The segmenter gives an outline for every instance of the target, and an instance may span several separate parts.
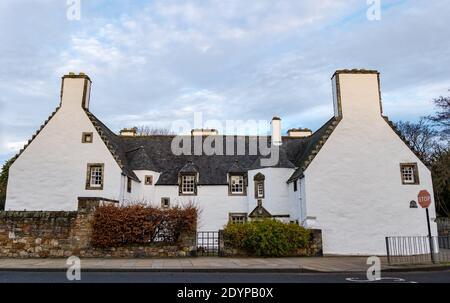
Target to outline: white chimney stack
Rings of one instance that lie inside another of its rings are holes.
[[[61,94],[61,107],[67,108],[74,107],[81,107],[84,109],[89,109],[89,105],[91,85],[91,81],[89,77],[83,73],[76,74],[72,72],[62,77]]]
[[[137,135],[137,128],[135,127],[131,128],[125,128],[119,131],[120,135],[120,136],[133,137]]]
[[[276,146],[278,146],[282,144],[281,129],[281,119],[278,117],[273,117],[271,122],[272,134],[271,139],[272,137],[272,144]]]
[[[379,72],[375,70],[355,69],[346,69],[342,70],[337,70],[332,77],[333,97],[335,116],[346,119],[359,120],[379,118],[382,113],[380,90],[380,83]]]

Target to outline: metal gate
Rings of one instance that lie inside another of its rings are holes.
[[[197,233],[197,255],[202,256],[219,256],[220,254],[220,245],[219,232],[217,231],[200,231],[198,232]]]

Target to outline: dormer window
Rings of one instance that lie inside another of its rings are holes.
[[[196,187],[196,175],[190,174],[184,174],[180,176],[181,180],[180,189],[180,194],[185,195],[196,195],[197,190]]]
[[[247,173],[239,164],[238,159],[235,159],[234,163],[229,167],[228,172],[228,189],[229,195],[246,195],[247,180],[246,179]]]
[[[192,161],[188,161],[179,172],[179,194],[182,195],[196,195],[197,193],[197,189],[198,171],[196,167],[193,163]]]
[[[82,143],[92,143],[93,141],[93,133],[91,132],[83,132],[82,135]]]
[[[232,195],[245,195],[246,193],[246,188],[245,175],[243,174],[230,174],[229,179],[229,194]]]

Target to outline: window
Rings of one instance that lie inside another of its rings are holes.
[[[164,208],[169,208],[170,206],[170,198],[166,197],[162,197],[164,198],[161,198],[161,207]]]
[[[181,194],[196,194],[196,176],[194,175],[182,175],[181,178]]]
[[[229,190],[230,194],[241,194],[239,195],[245,194],[245,188],[244,179],[244,175],[231,175],[230,177]]]
[[[256,184],[256,197],[259,198],[264,198],[264,183],[262,181],[258,181]]]
[[[297,182],[299,181],[297,180],[296,179],[293,183],[293,189],[295,193],[298,189],[298,187],[296,186],[298,186]]]
[[[255,192],[255,199],[264,198],[264,193],[265,191],[264,187],[265,177],[263,174],[259,173],[254,176]]]
[[[91,132],[83,132],[82,135],[82,143],[92,143],[93,141],[93,133]]]
[[[419,184],[419,178],[418,174],[417,163],[401,163],[400,166],[401,174],[402,184]]]
[[[127,192],[130,193],[131,193],[132,189],[132,179],[129,177],[127,177]]]
[[[103,163],[102,163],[96,163],[92,164],[88,164],[87,167],[86,188],[86,189],[91,190],[102,190],[103,188],[104,165]]]
[[[245,213],[230,213],[229,216],[229,222],[235,224],[242,224],[246,222],[247,220],[247,214]]]
[[[146,175],[145,178],[145,185],[152,185],[153,183],[153,176],[151,175]]]

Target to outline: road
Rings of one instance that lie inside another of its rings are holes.
[[[444,283],[450,283],[450,271],[436,271],[432,272],[414,272],[392,273],[381,273],[382,280],[373,282],[366,280],[365,274],[357,273],[196,273],[178,272],[174,273],[166,272],[81,272],[81,282],[90,283],[215,283],[322,283],[377,283],[384,282],[407,283],[429,283],[433,282]],[[55,283],[62,282],[75,283],[67,280],[65,272],[35,272],[13,271],[0,271],[0,283]]]

